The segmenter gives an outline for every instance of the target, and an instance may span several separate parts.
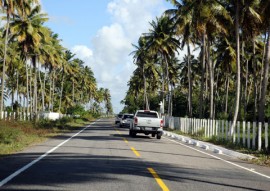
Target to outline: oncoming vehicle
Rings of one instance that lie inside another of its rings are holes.
[[[120,123],[121,117],[122,119],[123,114],[119,114],[115,116],[115,124],[116,124]]]
[[[119,127],[129,127],[133,120],[134,116],[133,114],[123,114],[122,119],[121,117]]]

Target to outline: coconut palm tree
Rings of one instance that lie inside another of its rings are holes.
[[[149,54],[147,54],[146,47],[146,42],[144,37],[142,36],[141,36],[138,41],[138,46],[134,45],[133,46],[136,50],[131,53],[132,55],[133,53],[134,62],[138,67],[138,68],[142,69],[142,74],[144,85],[144,101],[145,109],[148,110],[149,110],[149,106],[146,89],[147,89],[146,84],[145,66],[149,60]]]
[[[189,86],[188,97],[188,116],[192,118],[193,113],[192,108],[192,82],[191,77],[192,73],[191,68],[191,56],[190,45],[195,43],[192,40],[194,34],[192,26],[191,27],[192,16],[190,11],[185,11],[186,6],[184,6],[179,2],[175,0],[173,3],[175,7],[175,9],[170,9],[164,12],[167,14],[171,17],[172,17],[174,24],[175,22],[176,34],[181,37],[181,49],[183,49],[185,45],[187,48],[187,53],[188,73],[188,82]]]
[[[14,12],[14,1],[12,0],[1,0],[0,2],[0,6],[4,11],[6,14],[6,21],[7,19],[5,34],[4,51],[4,55],[2,71],[2,78],[1,93],[2,91],[1,97],[0,114],[0,118],[2,118],[2,114],[4,106],[4,93],[5,85],[6,67],[7,49],[8,44],[9,30],[10,18],[11,16]]]
[[[162,92],[164,93],[165,91],[164,83],[167,82],[167,87],[169,91],[170,87],[169,70],[170,66],[169,59],[174,56],[180,46],[179,40],[175,38],[175,34],[173,28],[173,23],[171,22],[169,17],[165,15],[164,15],[159,18],[155,19],[157,20],[150,23],[151,27],[151,28],[148,33],[145,33],[144,36],[146,40],[146,45],[147,49],[146,49],[151,55],[155,55],[155,57],[160,58],[161,58],[160,63],[162,64],[160,64],[163,70],[162,78],[163,78]],[[164,105],[164,100],[163,103]]]
[[[104,98],[106,112],[107,115],[112,112],[111,96],[109,89],[105,88],[104,91],[104,96],[103,94]]]
[[[263,79],[262,83],[261,96],[259,108],[259,121],[262,122],[265,120],[265,110],[266,96],[266,92],[268,83],[269,73],[270,52],[270,2],[266,0],[262,0],[260,5],[261,9],[262,17],[263,19],[263,23],[265,23],[264,27],[267,32],[266,31],[267,36],[266,45],[266,50],[263,74]]]
[[[22,59],[26,62],[27,59],[31,59],[34,71],[33,70],[34,76],[34,91],[32,102],[33,100],[33,106],[34,114],[38,113],[37,112],[37,76],[36,72],[37,60],[40,55],[40,51],[42,42],[45,39],[50,35],[50,31],[42,24],[48,20],[47,15],[41,12],[41,5],[34,5],[28,12],[23,14],[19,12],[14,15],[14,20],[10,24],[10,30],[12,35],[12,39],[17,39],[19,46],[21,54]],[[28,99],[29,101],[29,94]],[[26,66],[27,69],[27,63]],[[28,91],[28,86],[27,89]]]

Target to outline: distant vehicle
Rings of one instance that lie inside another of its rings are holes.
[[[133,120],[134,116],[133,114],[123,114],[122,119],[121,117],[119,127],[129,127]]]
[[[159,116],[158,112],[157,111],[143,110],[137,110],[134,116],[134,119],[130,126],[129,135],[133,137],[135,137],[137,133],[142,133],[146,135],[147,135],[151,134],[153,138],[154,137],[156,136],[157,139],[161,139],[161,137],[163,134],[163,121]]]
[[[115,124],[116,124],[120,123],[121,117],[122,119],[123,114],[119,114],[115,116]]]

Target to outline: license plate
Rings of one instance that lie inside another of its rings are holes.
[[[152,130],[152,128],[148,127],[146,127],[145,130]]]

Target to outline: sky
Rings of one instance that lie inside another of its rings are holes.
[[[49,20],[45,25],[52,29],[53,32],[58,34],[62,42],[63,46],[75,53],[77,57],[84,61],[85,65],[90,66],[93,71],[99,87],[108,88],[111,94],[114,113],[120,112],[124,106],[119,103],[124,99],[128,88],[127,84],[135,68],[131,53],[134,49],[131,44],[136,44],[141,34],[147,32],[150,27],[149,22],[157,18],[167,9],[172,7],[171,4],[164,0],[56,0],[41,0],[43,10],[48,14]]]

